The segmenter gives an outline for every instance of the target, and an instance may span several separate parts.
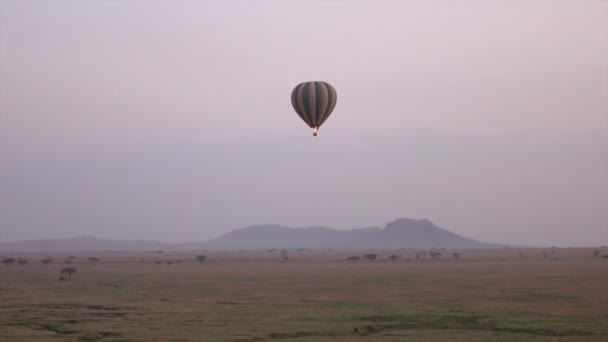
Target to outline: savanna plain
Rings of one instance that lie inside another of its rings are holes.
[[[305,250],[288,251],[288,259],[278,251],[219,251],[115,253],[89,253],[42,255],[20,255],[27,263],[0,266],[0,341],[265,341],[270,340],[317,341],[608,341],[608,255],[608,251],[588,248],[461,250],[459,261],[454,258],[455,251],[443,250],[437,260],[416,261],[414,250],[382,251],[327,251]],[[61,269],[77,267],[70,280],[58,281]],[[379,255],[376,260],[347,261],[348,256],[359,256],[371,253]],[[54,261],[44,264],[40,261],[50,256]],[[387,258],[392,254],[399,256],[394,262]],[[200,254],[207,256],[203,261],[195,259]]]

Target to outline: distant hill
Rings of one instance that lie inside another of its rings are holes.
[[[430,220],[421,220],[401,218],[388,223],[383,230],[377,227],[356,229],[344,231],[323,227],[290,228],[278,225],[257,225],[236,230],[201,244],[207,249],[258,249],[281,248],[292,249],[296,248],[319,249],[388,249],[411,248],[452,248],[467,249],[498,248],[504,246],[486,243],[458,235],[442,228],[437,227]]]
[[[36,240],[29,240],[0,244],[0,254],[5,254],[13,252],[32,253],[47,253],[62,252],[69,253],[99,251],[135,251],[156,250],[166,248],[169,244],[156,241],[124,240],[116,240],[102,239],[90,236],[83,236],[74,238],[60,239]]]
[[[180,250],[211,249],[295,249],[299,248],[314,249],[388,249],[411,248],[442,248],[471,249],[500,248],[504,245],[486,243],[458,235],[447,230],[436,226],[431,221],[401,218],[388,223],[383,229],[375,227],[346,230],[336,230],[331,228],[318,226],[302,228],[291,228],[278,225],[257,225],[239,229],[204,242],[178,243],[166,243],[155,241],[108,240],[91,237],[79,237],[68,239],[22,241],[5,244],[0,244],[0,255],[15,252],[31,253],[115,251]]]

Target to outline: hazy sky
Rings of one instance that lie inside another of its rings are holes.
[[[608,244],[608,1],[136,1],[0,1],[0,241],[88,235],[101,237],[174,241],[204,240],[250,224],[275,223],[291,226],[324,225],[341,229],[380,225],[398,217],[426,218],[456,233],[490,242],[570,246]],[[337,88],[337,107],[316,138],[291,108],[290,93],[295,84],[311,80],[325,80]]]

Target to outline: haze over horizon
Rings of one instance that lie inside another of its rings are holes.
[[[90,235],[113,239],[146,239],[172,242],[205,240],[248,225],[273,223],[294,227],[318,225],[341,229],[381,226],[398,217],[425,218],[455,233],[483,241],[510,244],[578,246],[608,245],[608,1],[512,1],[508,2],[388,1],[329,2],[219,1],[145,1],[46,1],[0,1],[0,242]],[[291,108],[290,94],[295,84],[311,80],[328,81],[338,93],[336,109],[315,137]]]

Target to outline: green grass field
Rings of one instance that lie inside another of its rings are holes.
[[[27,265],[0,266],[0,341],[255,341],[278,340],[303,341],[402,341],[406,340],[497,341],[608,341],[608,259],[592,257],[592,249],[560,249],[546,259],[541,258],[540,250],[526,249],[522,261],[515,250],[461,251],[462,261],[453,261],[448,250],[438,262],[405,262],[403,258],[413,258],[413,251],[377,251],[380,261],[345,262],[345,256],[366,254],[370,251],[291,251],[289,262],[281,262],[277,252],[247,251],[208,252],[204,265],[193,260],[198,253],[78,253],[73,265],[62,264],[68,255],[53,255],[55,262],[47,266],[38,262],[47,255],[18,255],[30,260]],[[60,269],[75,265],[78,270],[69,281],[58,281]],[[154,260],[183,260],[182,264],[156,265]],[[395,252],[404,256],[401,261],[391,262],[385,258]],[[91,264],[86,259],[92,255],[101,259],[99,263]]]

